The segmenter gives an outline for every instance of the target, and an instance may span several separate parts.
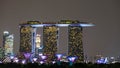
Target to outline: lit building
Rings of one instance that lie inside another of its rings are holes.
[[[51,25],[47,25],[43,27],[43,46],[44,44],[43,52],[46,56],[47,54],[48,59],[47,60],[48,62],[54,59],[55,59],[55,54],[57,53],[57,49],[58,35],[58,28],[57,30],[58,27],[56,25],[52,24]]]
[[[21,24],[20,27],[20,51],[19,49],[20,53],[24,54],[22,53],[35,53],[35,47],[36,33],[36,28],[35,28],[31,26],[30,25],[34,22],[27,22],[27,24],[25,23],[26,24]]]
[[[36,34],[35,45],[36,45],[35,50],[36,54],[42,53],[43,51],[43,46],[41,44],[41,35],[40,34]]]
[[[8,31],[4,31],[3,36],[3,41],[4,53],[5,56],[13,55],[13,46],[14,38],[13,34],[9,34],[9,32]]]
[[[32,31],[31,27],[26,26],[28,27],[22,26],[21,25],[20,32],[20,52],[31,52],[32,40],[31,42],[32,37],[31,39],[32,33],[31,31]]]
[[[58,31],[60,30],[57,28],[62,27],[68,27],[68,46],[67,44],[68,48],[68,56],[70,56],[77,57],[77,61],[75,62],[83,62],[84,60],[83,46],[82,41],[82,28],[85,27],[93,26],[93,24],[83,23],[85,22],[80,22],[76,20],[72,21],[73,20],[61,20],[60,22],[56,23],[47,22],[41,23],[38,21],[28,21],[27,23],[21,24],[20,25],[20,53],[31,53],[33,57],[34,56],[37,56],[35,55],[41,53],[47,56],[47,60],[50,61],[54,59],[55,59],[55,53],[56,55],[58,48],[57,50],[59,33]],[[43,41],[41,41],[41,36],[38,34],[36,34],[36,31],[38,27],[42,27],[43,29]],[[41,42],[43,42],[43,45],[41,45]]]
[[[37,33],[36,38],[35,44],[36,42],[36,48],[41,48],[40,44],[41,42],[40,34],[38,34]]]
[[[68,27],[68,56],[77,57],[77,61],[75,62],[83,62],[84,60],[84,54],[83,50],[82,37],[82,31],[83,27],[81,25],[80,27],[80,22],[76,20],[61,20],[61,22],[59,23],[64,24],[70,24],[66,26]],[[82,24],[82,23],[81,22],[81,24]]]
[[[1,46],[0,49],[0,62],[3,57],[4,59],[4,50]]]
[[[26,53],[31,53],[33,57],[37,55],[36,54],[40,53],[44,53],[43,54],[48,56],[49,60],[48,58],[48,61],[54,58],[55,53],[56,55],[57,49],[57,32],[58,34],[57,29],[57,27],[53,25],[55,24],[44,24],[44,25],[37,21],[28,21],[28,22],[24,24],[20,24],[20,52],[21,54]],[[36,34],[37,27],[43,27],[43,45],[41,45],[41,38],[39,34]]]

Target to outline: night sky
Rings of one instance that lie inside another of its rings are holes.
[[[84,22],[93,23],[97,26],[92,27],[88,27],[83,29],[83,43],[84,51],[85,55],[90,56],[88,57],[94,56],[97,54],[101,54],[104,56],[120,56],[120,0],[0,0],[0,46],[2,46],[2,41],[3,31],[7,30],[8,31],[12,34],[14,34],[14,52],[17,53],[19,49],[19,25],[20,23],[32,20],[36,20],[42,22],[57,22],[64,19],[77,20]],[[66,36],[59,39],[61,39],[60,46],[61,47],[65,45],[66,45],[66,42],[63,42],[66,40],[67,34],[65,33],[66,29],[67,28],[63,28],[62,27],[63,31],[61,29],[61,36]],[[59,49],[61,53],[67,50],[63,47],[63,49]]]

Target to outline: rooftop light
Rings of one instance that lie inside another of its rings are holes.
[[[57,24],[57,26],[62,27],[66,27],[70,25],[68,24]]]
[[[96,25],[89,23],[88,23],[81,23],[80,26],[85,27],[91,27]]]

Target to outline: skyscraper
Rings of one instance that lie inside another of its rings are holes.
[[[84,54],[83,50],[82,37],[82,31],[83,27],[79,25],[81,24],[79,21],[75,20],[61,20],[61,22],[59,23],[64,24],[70,24],[66,27],[68,27],[68,41],[67,39],[68,43],[68,56],[72,57],[76,57],[77,59],[76,63],[77,62],[83,62],[84,60]]]
[[[8,31],[4,31],[3,36],[3,43],[4,51],[4,55],[7,56],[13,55],[13,46],[14,38],[13,34],[9,34],[9,32]]]
[[[93,26],[91,24],[83,23],[85,22],[80,22],[76,20],[61,20],[61,21],[56,23],[52,22],[53,23],[49,22],[45,22],[41,23],[37,21],[29,21],[23,24],[20,24],[20,52],[23,53],[32,53],[32,56],[37,56],[35,55],[40,53],[38,52],[45,54],[43,55],[47,55],[48,58],[46,59],[49,61],[55,59],[55,54],[57,53],[58,49],[57,47],[59,43],[57,42],[61,40],[59,38],[58,40],[59,34],[59,27],[67,27],[68,29],[67,34],[68,34],[67,38],[68,38],[66,42],[69,44],[64,46],[67,46],[66,50],[67,49],[68,49],[67,56],[76,57],[77,57],[77,61],[75,62],[83,62],[84,60],[83,44],[82,43],[82,31],[83,27],[89,26]],[[42,40],[44,41],[41,41],[40,35],[36,33],[37,28],[40,28],[38,27],[42,27],[43,35]],[[41,43],[41,42],[43,42],[42,46]]]

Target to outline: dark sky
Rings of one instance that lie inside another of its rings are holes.
[[[0,46],[2,46],[2,41],[3,31],[6,30],[13,34],[14,34],[15,39],[14,44],[14,49],[15,53],[17,53],[19,49],[19,27],[18,27],[20,23],[25,22],[31,20],[36,20],[42,22],[46,22],[44,21],[51,22],[55,22],[59,21],[63,19],[66,19],[77,20],[92,23],[93,23],[97,26],[86,28],[84,28],[83,35],[83,43],[85,55],[92,56],[94,56],[99,53],[103,55],[104,56],[120,56],[120,16],[120,0],[0,0]],[[66,40],[65,38],[61,38],[62,40]],[[62,45],[64,45],[63,41],[61,41]],[[64,33],[66,31],[63,31],[63,35]],[[65,48],[63,50],[64,52],[65,50]],[[67,29],[62,28],[65,30]],[[61,50],[62,50],[62,49],[58,49]],[[61,33],[62,35],[62,32]]]

